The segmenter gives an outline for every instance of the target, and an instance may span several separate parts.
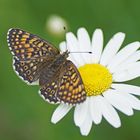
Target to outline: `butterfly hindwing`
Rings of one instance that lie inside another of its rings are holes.
[[[71,104],[73,105],[78,104],[82,102],[86,99],[86,94],[82,79],[80,75],[80,74],[75,66],[71,61],[67,60],[65,64],[64,65],[64,69],[60,75],[62,75],[62,77],[60,77],[59,84],[59,86],[56,96],[60,101],[61,102],[68,103],[66,104]]]
[[[42,86],[41,90],[40,88],[40,93],[43,98],[49,102],[54,103],[58,103],[60,102],[73,105],[78,104],[82,102],[86,99],[86,94],[82,79],[77,69],[71,61],[67,60],[66,63],[63,64],[61,68],[60,76],[59,78],[57,77],[52,80],[53,81],[49,83]]]
[[[21,60],[26,59],[35,58],[39,58],[43,56],[48,56],[48,57],[53,55],[54,57],[57,54],[59,54],[59,50],[54,47],[51,44],[37,36],[29,33],[20,29],[10,29],[8,32],[7,39],[9,47],[12,53],[16,58]]]
[[[40,92],[39,90],[39,94],[43,97],[43,99],[49,102],[50,103],[55,103],[53,104],[59,103],[59,101],[56,97],[55,95],[56,95],[58,88],[58,82],[52,82],[50,83],[45,85],[41,87]]]

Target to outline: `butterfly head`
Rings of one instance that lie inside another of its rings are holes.
[[[62,55],[64,58],[68,58],[68,57],[70,53],[67,49],[66,51],[62,53]]]

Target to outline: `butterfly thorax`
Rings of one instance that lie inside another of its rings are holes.
[[[54,58],[54,59],[50,64],[45,66],[41,72],[39,80],[39,84],[42,86],[47,84],[53,81],[55,79],[53,78],[58,78],[59,80],[59,76],[62,74],[60,74],[62,69],[65,64],[65,63],[67,60],[67,59],[69,52],[67,51],[61,54],[56,55]]]
[[[66,60],[69,54],[69,52],[67,51],[63,52],[62,54],[58,54],[55,58],[54,63],[56,66],[60,66],[59,65],[64,63]]]

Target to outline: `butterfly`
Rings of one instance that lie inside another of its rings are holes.
[[[8,31],[7,38],[7,40],[9,48],[10,49],[13,56],[13,67],[18,76],[22,79],[29,84],[33,84],[39,80],[39,84],[40,88],[39,93],[44,99],[50,103],[63,103],[71,105],[75,105],[84,102],[86,99],[86,93],[84,85],[81,77],[75,65],[69,60],[67,60],[68,57],[70,52],[66,51],[62,53],[50,43],[49,42],[42,39],[36,35],[30,33],[20,29],[15,29],[13,28]]]

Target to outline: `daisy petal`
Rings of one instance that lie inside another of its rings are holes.
[[[101,101],[100,108],[103,110],[101,110],[104,117],[110,124],[116,128],[120,127],[121,126],[121,122],[117,112],[115,111],[114,107],[111,107],[113,106],[109,103],[108,102],[104,97],[100,96],[99,96]]]
[[[82,135],[87,136],[89,133],[92,127],[92,120],[89,115],[90,114],[86,114],[86,116],[85,120],[81,126],[80,127],[80,131]]]
[[[139,95],[140,97],[140,87],[132,85],[124,84],[112,84],[112,86],[111,87],[117,90],[124,92],[130,93],[135,95]]]
[[[123,66],[137,62],[139,59],[140,61],[140,51],[139,50],[137,51],[130,56],[128,60],[127,58],[123,63],[120,64],[122,65],[118,65],[120,66],[118,67]]]
[[[70,110],[70,109],[73,107],[65,104],[60,104],[54,112],[51,119],[51,122],[55,124],[56,123],[62,119]]]
[[[129,44],[116,54],[116,56],[114,56],[111,60],[111,61],[108,66],[107,66],[110,71],[113,72],[115,71],[113,70],[115,70],[118,65],[119,67],[119,64],[125,60],[135,52],[140,46],[140,42],[134,42],[130,44]]]
[[[101,57],[100,63],[105,66],[108,65],[111,60],[118,51],[120,48],[125,38],[125,34],[120,32],[116,34],[115,34],[107,44],[106,47],[105,47]]]
[[[72,52],[79,52],[78,43],[78,42],[76,38],[73,34],[73,33],[70,32],[66,34],[67,46],[69,51]],[[81,66],[85,64],[85,63],[83,59],[79,53],[70,53],[71,57],[72,56],[79,66]]]
[[[136,52],[132,54],[129,58],[129,59],[126,60],[119,65],[119,67],[116,67],[116,68],[113,73],[117,72],[121,70],[123,70],[134,64],[139,60],[140,60],[140,51],[136,51]]]
[[[140,69],[139,71],[140,63],[138,62],[129,66],[132,66],[127,68],[129,69],[125,69],[122,71],[115,72],[113,75],[113,80],[116,82],[121,82],[128,81],[134,79],[138,77],[140,77]]]
[[[100,60],[101,55],[103,47],[103,33],[101,29],[96,29],[94,33],[93,32],[92,41],[92,63],[98,63]]]
[[[76,106],[74,112],[74,121],[76,125],[76,126],[80,126],[85,120],[87,113],[88,109],[88,105],[89,99],[87,98],[85,102]]]
[[[139,60],[140,60],[140,50],[137,51],[129,57],[130,58],[126,60],[125,63],[130,63],[135,62]]]
[[[95,124],[99,124],[101,122],[102,118],[102,113],[100,107],[100,105],[99,105],[101,101],[100,102],[100,97],[96,96],[92,96],[94,97],[90,97],[90,102],[89,107],[91,115],[91,117]]]
[[[133,115],[133,111],[132,108],[129,103],[126,99],[126,98],[123,97],[125,96],[121,96],[121,94],[114,90],[109,90],[105,92],[104,92],[103,96],[107,99],[110,104],[112,104],[112,105],[123,113],[129,116],[132,115]]]
[[[66,46],[66,42],[64,41],[59,44],[59,49],[60,47],[61,52],[65,52],[67,48]]]
[[[132,62],[134,63],[123,64],[125,63],[120,64],[119,67],[116,68],[113,73],[114,74],[118,72],[124,71],[128,71],[129,69],[133,69],[135,67],[136,68],[137,66],[137,69],[140,65],[140,62]]]
[[[140,110],[140,100],[134,96],[130,94],[126,93],[120,95],[124,96],[124,98],[126,98],[130,104],[132,108],[136,110]]]
[[[81,52],[81,55],[83,58],[86,64],[87,63],[91,63],[91,54],[87,53],[82,53],[83,52],[91,52],[91,43],[90,38],[88,34],[88,33],[85,28],[80,28],[77,33],[79,46],[80,51],[78,52]]]

